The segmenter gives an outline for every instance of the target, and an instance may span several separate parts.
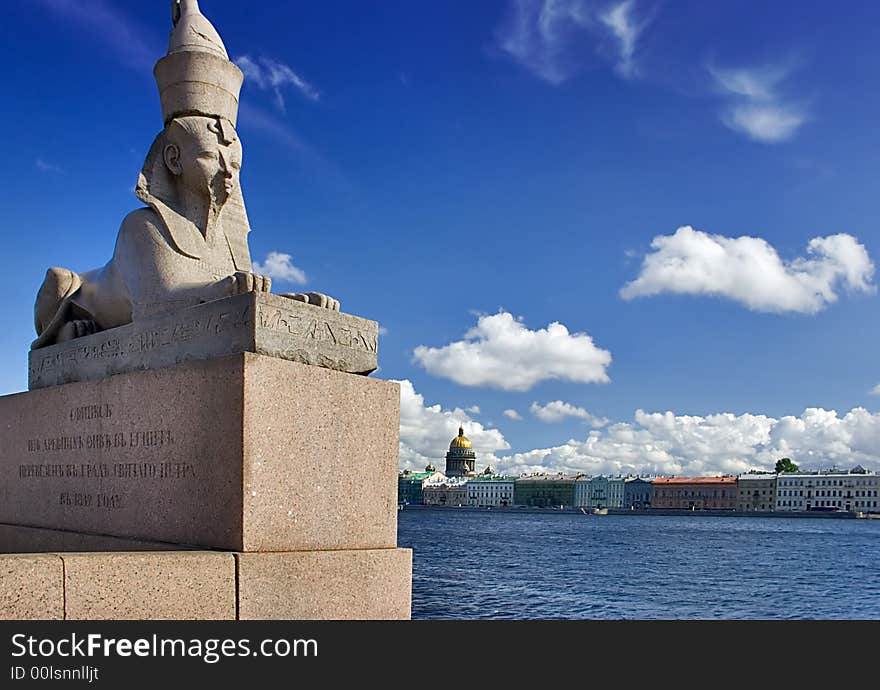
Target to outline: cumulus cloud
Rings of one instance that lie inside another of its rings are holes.
[[[522,416],[514,409],[507,409],[503,411],[504,415],[510,419],[517,421],[522,420]]]
[[[571,439],[562,445],[503,456],[496,460],[494,466],[498,471],[513,474],[542,471],[591,474],[657,474],[683,476],[707,476],[727,473],[734,474],[754,469],[771,471],[779,457],[790,457],[806,471],[834,467],[849,469],[857,464],[880,472],[880,414],[873,414],[862,408],[854,408],[844,415],[819,408],[808,408],[799,416],[786,416],[778,419],[764,415],[724,413],[706,416],[679,416],[672,412],[652,413],[637,410],[631,422],[616,423],[602,430],[591,430],[584,441]]]
[[[808,111],[805,103],[784,98],[781,94],[781,83],[790,75],[792,64],[780,64],[751,68],[722,68],[711,64],[708,68],[718,89],[728,101],[721,112],[721,120],[729,128],[744,134],[753,140],[765,143],[775,143],[785,141],[793,137],[801,126],[808,120]]]
[[[593,54],[597,53],[610,59],[619,75],[629,78],[637,75],[636,55],[638,39],[649,23],[647,18],[638,19],[635,0],[624,0],[610,3],[593,0],[510,0],[507,16],[495,34],[497,46],[504,55],[520,64],[540,78],[554,85],[563,83],[590,64]]]
[[[535,416],[542,421],[550,423],[560,422],[567,418],[578,418],[583,420],[595,428],[599,428],[606,425],[609,420],[594,416],[585,409],[560,400],[556,400],[543,405],[533,402],[530,408],[530,412]]]
[[[493,453],[511,448],[498,429],[488,429],[478,422],[472,420],[466,411],[459,408],[445,409],[438,404],[426,406],[423,395],[417,393],[409,380],[400,380],[401,400],[400,429],[400,469],[421,470],[430,462],[441,469],[451,440],[458,434],[459,426],[463,427],[465,434],[471,441],[480,466],[494,460]]]
[[[870,391],[869,395],[876,395],[880,396],[880,384],[878,384]]]
[[[481,410],[479,406],[475,405],[473,405],[467,408],[466,407],[466,411],[472,414],[480,414]]]
[[[516,319],[509,313],[502,311],[496,314],[480,316],[476,326],[465,333],[464,339],[439,348],[420,346],[414,350],[414,360],[431,374],[452,380],[462,385],[492,387],[510,391],[525,391],[544,380],[563,380],[583,383],[608,382],[607,368],[611,361],[611,353],[596,346],[590,336],[585,333],[570,333],[564,324],[553,322],[543,329],[529,330],[520,319]]]
[[[320,100],[320,93],[300,76],[288,65],[266,57],[253,58],[248,55],[243,55],[234,60],[245,75],[245,77],[262,90],[269,90],[274,93],[276,104],[281,111],[285,111],[286,106],[282,90],[284,87],[291,86],[300,92],[307,100],[316,101]]]
[[[757,312],[792,312],[813,314],[836,302],[842,288],[855,293],[873,294],[877,289],[872,282],[874,267],[865,247],[851,235],[841,234],[813,238],[807,245],[807,256],[785,262],[770,244],[761,238],[744,236],[736,238],[713,235],[684,226],[670,236],[656,236],[652,242],[652,251],[644,259],[639,276],[619,290],[624,299],[668,293],[717,296],[734,300]]]
[[[266,275],[270,277],[274,280],[294,283],[299,284],[304,284],[308,281],[305,272],[293,264],[291,255],[278,252],[272,251],[267,256],[264,262],[253,262],[253,272],[262,275]]]

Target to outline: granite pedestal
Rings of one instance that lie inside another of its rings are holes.
[[[395,383],[246,351],[238,353],[33,390],[0,398],[0,578],[0,619],[408,619],[411,605],[411,550],[396,548],[396,493],[400,390]]]
[[[237,551],[276,551],[385,548],[396,547],[396,484],[399,425],[398,384],[249,353],[153,370],[112,376],[99,381],[66,384],[0,398],[0,523]]]

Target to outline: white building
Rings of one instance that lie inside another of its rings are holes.
[[[577,506],[577,497],[578,487],[587,484],[586,495],[584,507],[593,508],[622,508],[624,501],[624,477],[607,477],[599,475],[584,483],[580,479],[575,482],[575,497]],[[585,492],[582,487],[581,492]]]
[[[848,472],[836,470],[823,471],[815,473],[794,473],[778,475],[777,482],[776,510],[781,511],[806,510],[836,510],[860,512],[880,512],[880,475],[866,471],[859,466]]]
[[[467,484],[467,505],[482,507],[504,507],[513,505],[514,495],[514,477],[491,475],[485,475],[470,479]]]
[[[575,480],[574,501],[574,506],[579,507],[585,507],[589,506],[589,497],[591,477],[583,475],[579,475]]]
[[[775,511],[802,511],[806,509],[805,496],[805,485],[807,476],[799,473],[784,473],[777,476],[776,504]]]

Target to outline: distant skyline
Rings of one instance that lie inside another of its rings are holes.
[[[616,0],[491,0],[479,3],[346,2],[272,4],[200,0],[245,75],[238,125],[244,147],[242,183],[251,223],[251,256],[280,290],[317,290],[340,299],[343,311],[380,321],[379,377],[401,381],[401,468],[439,467],[460,423],[475,446],[478,466],[516,474],[526,471],[700,475],[772,468],[778,457],[789,456],[804,469],[862,466],[880,472],[880,315],[876,269],[880,246],[877,182],[880,56],[875,43],[880,8],[869,2],[819,6],[789,3]],[[132,190],[149,145],[162,125],[152,67],[167,49],[170,3],[111,0],[10,0],[1,30],[8,62],[3,120],[7,137],[6,165],[1,175],[7,274],[0,393],[25,390],[34,295],[49,265],[88,270],[108,261],[120,220],[139,204]]]

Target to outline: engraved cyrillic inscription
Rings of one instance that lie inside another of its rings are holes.
[[[106,404],[95,404],[91,405],[85,405],[72,408],[69,413],[70,420],[75,422],[96,420],[109,419],[112,417],[112,409],[110,405]]]
[[[60,492],[58,504],[65,507],[84,508],[96,508],[110,511],[118,509],[123,507],[123,500],[121,496],[117,494],[108,494],[100,493],[96,494],[75,492]]]
[[[175,438],[171,430],[165,429],[150,429],[125,432],[83,434],[73,435],[56,436],[39,439],[27,439],[27,453],[41,453],[66,452],[85,450],[98,450],[103,451],[117,449],[156,448],[174,444]]]

